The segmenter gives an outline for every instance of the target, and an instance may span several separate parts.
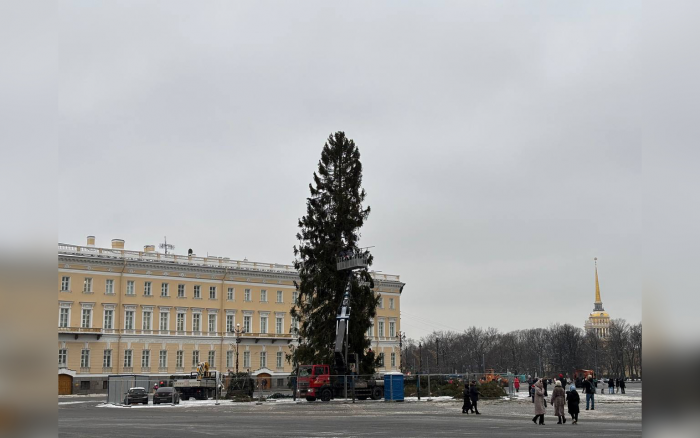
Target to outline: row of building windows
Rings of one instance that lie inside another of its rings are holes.
[[[61,282],[61,291],[66,292],[71,292],[71,276],[63,276]],[[93,279],[88,277],[83,279],[83,293],[93,293]],[[153,296],[153,283],[150,281],[144,281],[143,296]],[[126,287],[126,295],[136,295],[135,280],[128,280]],[[177,284],[177,298],[187,298],[187,289],[185,284]],[[114,279],[107,279],[105,285],[105,294],[111,295],[114,294]],[[160,296],[163,297],[170,297],[170,283],[162,282]],[[202,298],[202,285],[193,285],[193,298],[198,299]],[[235,301],[235,288],[228,287],[226,293],[226,297],[228,301]],[[248,302],[252,302],[252,289],[244,289],[243,301]],[[217,286],[209,286],[209,292],[208,297],[213,300],[217,299]],[[284,291],[278,290],[276,293],[276,303],[284,303]],[[268,290],[260,290],[260,302],[268,302]],[[292,302],[296,302],[298,295],[298,291],[292,291]]]
[[[81,349],[80,366],[83,370],[91,367],[91,349]],[[126,349],[123,354],[123,368],[133,368],[134,364],[134,353],[132,349]],[[103,360],[102,364],[103,368],[112,368],[113,364],[113,356],[111,348],[103,350]],[[151,350],[141,350],[141,367],[148,369],[151,365]],[[158,357],[158,367],[165,370],[168,366],[168,350],[160,350]],[[67,365],[68,353],[67,349],[63,348],[58,351],[58,366],[64,369]],[[176,368],[184,368],[184,350],[176,350]],[[242,351],[243,361],[243,368],[251,368],[251,351]],[[196,368],[200,362],[200,351],[194,350],[191,356],[191,367]],[[276,368],[282,369],[284,364],[284,352],[278,351],[275,356],[276,362]],[[208,352],[207,359],[210,367],[216,368],[216,351],[212,350]],[[234,351],[226,351],[226,367],[230,368],[234,366]],[[259,367],[263,368],[267,367],[267,352],[263,351],[259,353]],[[392,353],[392,364],[395,363],[394,353]]]
[[[385,321],[379,320],[377,324],[377,337],[381,338],[385,337]],[[396,337],[396,321],[389,321],[389,337],[392,338]],[[374,336],[374,324],[371,324],[367,332],[367,336],[371,338]]]
[[[153,330],[154,312],[150,310],[143,310],[141,321],[141,330],[149,331]],[[93,309],[85,307],[81,309],[81,328],[93,328]],[[71,308],[62,306],[59,310],[59,328],[69,328]],[[159,312],[158,330],[165,331],[170,331],[170,310]],[[114,310],[106,308],[103,312],[103,329],[108,330],[114,329]],[[124,330],[135,330],[135,310],[125,310],[124,319]],[[193,332],[204,332],[202,325],[202,313],[191,313],[191,327]],[[179,311],[176,315],[175,331],[187,331],[187,314]],[[206,314],[207,332],[217,332],[217,314]],[[275,316],[274,334],[285,334],[284,327],[284,316]],[[253,333],[253,315],[243,315],[243,330],[247,333]],[[259,316],[259,333],[269,333],[269,316]],[[236,325],[234,314],[226,314],[226,332],[233,332]],[[291,333],[295,333],[298,328],[298,321],[292,317]]]

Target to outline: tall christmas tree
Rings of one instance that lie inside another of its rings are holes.
[[[297,364],[332,364],[336,334],[336,313],[341,301],[349,273],[336,270],[337,258],[342,251],[358,252],[359,231],[370,212],[370,208],[362,205],[366,194],[362,186],[362,165],[360,161],[360,153],[353,140],[346,138],[344,131],[330,135],[323,148],[317,171],[313,176],[313,183],[309,184],[310,196],[307,200],[307,213],[299,220],[298,245],[294,247],[295,260],[294,264],[299,274],[299,280],[296,284],[298,297],[290,313],[300,322],[298,331],[299,343],[292,351],[290,358]],[[360,271],[357,279],[353,279],[350,305],[352,310],[349,323],[348,348],[350,355],[358,354],[361,360],[360,373],[369,374],[374,373],[375,361],[370,349],[370,341],[366,334],[374,317],[379,298],[370,288],[371,279],[366,271]],[[370,255],[368,265],[373,262]]]

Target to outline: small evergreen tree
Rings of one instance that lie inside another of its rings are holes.
[[[330,135],[323,148],[317,171],[313,175],[313,183],[309,184],[310,196],[307,200],[307,213],[298,222],[299,230],[297,237],[299,244],[294,247],[294,265],[299,275],[299,280],[295,285],[299,293],[290,314],[299,321],[299,344],[287,359],[297,364],[332,364],[336,330],[336,315],[349,274],[336,269],[336,257],[344,250],[358,251],[359,231],[370,212],[370,207],[364,208],[365,191],[362,187],[362,168],[359,151],[354,142],[346,137],[344,131]],[[375,314],[379,298],[367,285],[361,286],[353,279],[348,345],[349,357],[355,353],[359,354],[361,366],[359,372],[363,374],[373,374],[375,365],[374,355],[368,352],[370,341],[365,335]],[[361,271],[361,280],[371,283],[371,279],[366,271]],[[370,255],[369,264],[373,261]]]

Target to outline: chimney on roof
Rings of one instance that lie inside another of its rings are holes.
[[[112,245],[112,249],[124,249],[124,240],[120,239],[112,239],[111,243]]]
[[[154,252],[155,250],[155,245],[145,245],[144,248],[144,252]]]
[[[95,236],[89,235],[91,236],[87,236],[87,246],[90,247],[94,247],[95,245]]]

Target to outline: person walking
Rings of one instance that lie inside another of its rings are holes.
[[[464,413],[468,414],[472,407],[471,399],[470,398],[469,383],[467,382],[463,391],[463,395],[464,399],[462,408],[462,412],[464,415]]]
[[[531,398],[531,402],[534,403],[534,387],[535,381],[529,374],[528,379],[528,385],[529,393]]]
[[[474,413],[480,415],[480,413],[478,410],[477,404],[479,397],[480,393],[476,385],[476,381],[472,381],[469,394],[473,408],[472,409],[472,413]]]
[[[564,409],[566,398],[564,389],[563,389],[561,381],[555,381],[555,385],[550,402],[554,409],[554,413],[558,419],[558,424],[562,424],[566,422],[565,414]]]
[[[583,383],[584,392],[586,396],[586,410],[589,410],[589,405],[591,410],[594,410],[595,388],[592,375],[588,375],[586,379]]]
[[[578,420],[580,398],[578,393],[574,384],[572,384],[569,389],[566,399],[568,406],[568,411],[572,418],[572,424],[577,424]]]
[[[615,390],[615,378],[614,380],[611,376],[610,378],[609,376],[608,383],[609,394],[614,394]],[[619,381],[618,383],[618,388],[619,386]]]
[[[542,379],[541,379],[543,383],[544,395],[546,398],[548,395],[547,387],[548,385],[548,379],[544,378]]]
[[[616,391],[614,392],[619,393],[620,391],[620,384],[621,378],[618,377],[615,382],[616,384]]]
[[[545,404],[546,400],[544,394],[543,383],[541,379],[535,383],[534,388],[534,405],[535,415],[532,420],[534,424],[538,424],[537,420],[539,419],[539,425],[544,425],[544,416],[546,412]]]
[[[620,390],[622,394],[625,394],[625,390],[626,386],[625,377],[623,376],[620,380]]]
[[[514,387],[517,394],[519,391],[520,385],[520,381],[518,377],[515,377],[514,382]]]

